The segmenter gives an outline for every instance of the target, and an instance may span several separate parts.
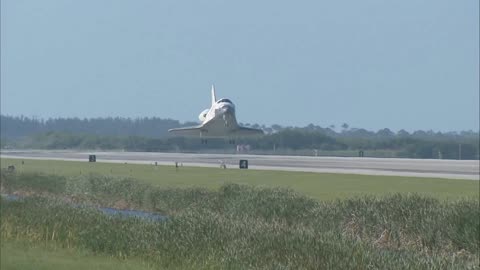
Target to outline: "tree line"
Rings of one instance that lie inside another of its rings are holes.
[[[12,116],[0,115],[0,134],[2,138],[13,139],[48,132],[62,132],[99,135],[104,136],[138,136],[154,138],[159,138],[167,136],[168,129],[178,127],[196,124],[191,122],[182,124],[179,121],[170,119],[163,119],[156,117],[147,117],[134,119],[117,117],[97,118],[51,118],[46,120],[21,116]]]
[[[168,137],[168,129],[189,125],[194,123],[181,123],[173,119],[150,118],[95,118],[91,119],[63,118],[43,120],[24,117],[14,117],[1,115],[1,146],[15,148],[62,149],[123,149],[129,151],[167,151],[186,152],[191,151],[233,149],[234,146],[227,145],[224,140],[215,139],[209,140],[208,145],[203,145],[198,138]],[[341,130],[337,130],[333,127],[322,127],[311,124],[305,127],[286,127],[279,125],[268,126],[255,124],[243,124],[247,126],[263,129],[267,135],[257,138],[246,138],[237,140],[236,144],[249,145],[252,152],[273,153],[331,153],[348,153],[345,155],[355,155],[361,151],[368,153],[367,156],[375,156],[375,153],[388,151],[390,157],[461,159],[479,159],[479,133],[471,131],[451,132],[416,131],[411,133],[404,130],[394,132],[386,128],[376,131],[370,131],[365,129],[349,128],[347,124],[341,125]]]

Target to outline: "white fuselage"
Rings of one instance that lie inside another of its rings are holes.
[[[216,103],[212,104],[211,108],[203,111],[199,117],[203,124],[201,125],[208,126],[208,130],[201,130],[201,136],[210,137],[215,137],[217,136],[222,137],[226,135],[231,131],[237,127],[237,123],[235,113],[235,106],[230,100],[226,99],[219,99]]]

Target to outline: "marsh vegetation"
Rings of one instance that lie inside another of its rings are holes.
[[[216,190],[197,188],[172,188],[158,187],[131,179],[92,174],[70,177],[28,173],[14,174],[2,174],[2,192],[24,197],[18,201],[1,200],[1,238],[7,242],[26,241],[33,246],[52,245],[59,248],[85,250],[97,254],[124,259],[140,259],[162,268],[199,269],[449,269],[474,269],[479,263],[480,208],[477,199],[441,200],[415,194],[392,194],[384,196],[360,196],[341,200],[319,201],[284,188],[269,188],[226,183]],[[145,210],[169,216],[166,221],[154,222],[143,219],[106,215],[92,207],[72,207],[72,202],[86,206],[104,206]]]

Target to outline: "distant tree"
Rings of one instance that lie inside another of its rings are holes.
[[[382,129],[377,132],[377,136],[378,135],[382,137],[391,137],[395,135],[390,129],[386,128]]]
[[[343,123],[341,127],[345,130],[348,130],[349,126],[347,123]]]
[[[408,137],[410,134],[406,131],[403,129],[402,129],[397,132],[397,136],[402,137]]]
[[[428,136],[428,135],[425,131],[419,130],[415,131],[414,131],[412,135],[413,136],[419,138],[424,138]]]
[[[346,136],[354,138],[365,138],[374,137],[375,135],[375,133],[367,130],[365,129],[353,128],[345,132],[344,132]]]
[[[305,127],[306,129],[310,131],[314,131],[315,129],[315,125],[311,123],[309,125]]]

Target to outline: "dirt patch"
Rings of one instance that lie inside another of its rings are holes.
[[[120,200],[115,201],[113,205],[113,208],[118,209],[125,210],[130,208],[130,204],[125,200],[124,199],[120,199]]]

